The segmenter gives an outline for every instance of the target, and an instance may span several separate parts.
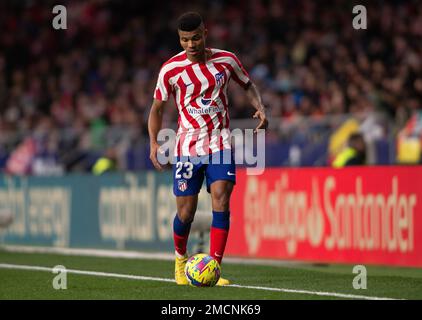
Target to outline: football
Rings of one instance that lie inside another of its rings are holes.
[[[190,285],[197,287],[210,287],[215,286],[218,281],[220,277],[221,272],[221,268],[217,260],[210,256],[204,253],[200,253],[192,256],[187,261],[185,269],[185,273]]]

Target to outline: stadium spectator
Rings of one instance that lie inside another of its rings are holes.
[[[363,135],[360,133],[354,133],[350,135],[348,140],[348,144],[346,148],[340,152],[334,160],[332,165],[336,168],[339,168],[347,166],[351,166],[362,165],[366,164],[366,144]]]
[[[402,127],[415,111],[422,108],[422,8],[418,1],[383,1],[382,5],[376,1],[366,3],[369,24],[367,30],[353,30],[352,25],[352,4],[345,0],[317,4],[303,0],[294,1],[274,0],[269,1],[241,0],[218,1],[204,0],[196,4],[168,2],[165,6],[160,2],[116,1],[65,1],[68,13],[68,30],[54,30],[51,25],[53,1],[37,2],[25,1],[0,2],[0,25],[3,32],[0,38],[0,164],[3,168],[11,153],[46,116],[52,119],[50,132],[57,137],[54,145],[56,157],[66,171],[88,171],[94,158],[105,149],[109,131],[120,146],[119,153],[132,152],[132,146],[146,141],[138,135],[146,136],[146,124],[147,114],[159,67],[166,58],[178,52],[178,43],[174,39],[175,18],[182,12],[192,10],[203,13],[208,23],[210,46],[235,50],[253,79],[262,90],[263,100],[272,118],[283,117],[283,124],[305,116],[316,120],[323,115],[383,111]],[[243,112],[244,98],[234,85],[231,91],[232,119],[246,119],[252,115]],[[166,113],[163,126],[169,126],[177,121],[177,112],[173,104]],[[74,156],[69,155],[70,145]]]
[[[118,167],[117,164],[117,156],[116,152],[114,148],[108,148],[104,155],[97,159],[97,160],[94,164],[92,169],[92,173],[95,175],[101,175],[105,173],[110,172],[116,171]]]

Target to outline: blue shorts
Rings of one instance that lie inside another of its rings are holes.
[[[210,187],[212,183],[218,180],[227,180],[236,183],[235,166],[234,158],[231,150],[227,149],[206,156],[198,157],[179,156],[175,159],[177,160],[173,166],[173,191],[175,196],[182,196],[195,195],[199,193],[205,177],[206,179],[207,191],[210,192]]]

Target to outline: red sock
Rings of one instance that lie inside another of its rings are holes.
[[[189,234],[189,232],[188,232],[184,235],[177,235],[177,234],[173,232],[173,236],[175,249],[178,254],[182,256],[186,254],[187,249],[187,245]]]
[[[229,230],[213,227],[211,227],[210,236],[210,255],[213,257],[221,264],[228,236]]]

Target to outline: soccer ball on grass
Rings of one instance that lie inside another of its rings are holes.
[[[206,254],[201,253],[195,255],[188,259],[185,269],[185,273],[190,285],[198,287],[210,287],[214,286],[218,281],[220,277],[221,272],[221,268],[217,260],[210,256]]]

